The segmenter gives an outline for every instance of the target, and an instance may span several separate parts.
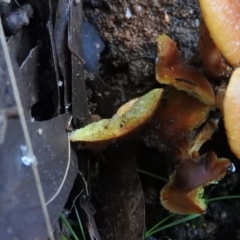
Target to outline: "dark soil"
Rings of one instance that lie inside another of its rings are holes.
[[[159,86],[155,79],[155,70],[156,48],[155,39],[159,34],[164,33],[168,35],[176,41],[184,59],[187,60],[197,53],[198,37],[198,29],[200,21],[200,11],[197,0],[190,1],[178,0],[165,1],[161,0],[84,0],[84,12],[90,23],[96,28],[106,45],[105,49],[101,56],[101,62],[100,73],[105,83],[113,88],[120,89],[122,94],[122,101],[126,101],[147,92],[157,86]],[[240,209],[240,200],[228,200],[218,201],[210,203],[206,214],[192,221],[168,229],[157,234],[154,239],[174,239],[178,240],[195,239],[217,240],[224,239],[240,239],[240,231],[238,228],[240,221],[239,213]],[[140,174],[145,196],[146,210],[146,228],[150,228],[169,214],[159,203],[159,192],[164,183]],[[155,149],[142,146],[138,156],[138,164],[140,168],[167,178],[171,171],[167,163],[161,161],[164,157]],[[207,187],[205,193],[208,198],[237,194],[240,192],[239,181],[239,171],[228,176],[218,184]],[[230,152],[222,125],[220,125],[219,130],[207,144],[203,147],[204,151],[210,149],[216,152],[219,157],[228,157],[234,162],[236,161],[234,156]],[[178,219],[181,217],[177,215],[172,219]]]
[[[158,35],[162,33],[168,34],[172,38],[177,41],[179,47],[182,51],[184,59],[188,59],[196,52],[198,39],[199,13],[199,8],[196,1],[146,1],[142,0],[116,1],[100,0],[98,1],[90,1],[84,5],[84,11],[88,19],[97,29],[105,42],[107,47],[101,59],[102,66],[101,72],[105,82],[110,85],[121,89],[126,99],[138,96],[153,88],[156,85],[154,68],[156,56],[156,49],[155,40]]]

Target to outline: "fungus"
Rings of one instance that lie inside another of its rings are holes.
[[[228,159],[222,158],[218,158],[214,152],[209,152],[205,154],[196,158],[192,158],[182,163],[176,167],[175,178],[175,186],[182,191],[189,192],[201,186],[207,185],[213,182],[217,182],[223,178],[227,172],[228,169],[231,168],[231,163]]]
[[[213,133],[217,130],[218,126],[218,123],[220,119],[220,115],[216,116],[218,117],[209,117],[205,123],[198,129],[197,128],[197,132],[195,136],[192,140],[191,145],[191,149],[190,147],[189,154],[191,155],[196,154],[194,155],[198,154],[198,152],[203,144],[204,143],[210,139]]]
[[[156,138],[152,141],[152,146],[158,146],[159,141],[161,143],[160,147],[163,145],[170,152],[172,156],[180,160],[188,158],[191,154],[190,150],[191,150],[193,138],[193,131],[205,122],[209,114],[210,106],[204,104],[182,91],[179,91],[172,87],[169,87],[167,91],[165,90],[164,99],[160,104],[154,116],[151,120],[151,124],[148,125],[147,132],[151,138]],[[200,148],[200,141],[198,145]]]
[[[212,76],[218,77],[221,76],[229,76],[231,69],[227,64],[220,51],[213,42],[209,34],[209,32],[205,24],[203,18],[201,21],[199,36],[200,34],[199,43],[199,48],[200,56],[202,61],[203,67],[206,73]]]
[[[224,99],[223,104],[224,122],[227,136],[230,147],[232,151],[237,157],[239,160],[240,158],[240,122],[239,124],[240,116],[240,86],[239,88],[240,80],[240,68],[237,68],[233,73],[230,79],[228,86],[226,90]]]
[[[206,78],[196,69],[194,67],[190,66],[183,61],[180,54],[174,41],[166,35],[162,34],[157,38],[158,52],[158,60],[156,64],[156,77],[158,82],[165,84],[173,85],[176,89],[184,91],[188,94],[195,97],[204,104],[213,106],[215,103],[215,98],[213,90],[210,84]]]
[[[200,214],[206,212],[206,205],[204,199],[202,198],[204,190],[203,187],[210,184],[218,181],[223,178],[226,174],[232,167],[232,163],[228,159],[222,158],[217,158],[216,154],[212,152],[209,152],[199,157],[189,159],[177,166],[175,172],[170,176],[170,180],[163,188],[160,193],[161,202],[164,207],[170,211],[176,213],[185,215],[186,214],[193,214],[195,213]]]
[[[240,54],[239,56],[240,48],[240,1],[222,0],[199,0],[203,18],[208,29],[211,37],[213,41],[218,48],[221,52],[226,60],[233,66],[235,67],[239,66],[240,62]]]
[[[122,116],[128,111],[132,108],[133,104],[140,98],[137,98],[133,99],[129,101],[123,105],[118,109],[116,113],[118,116]]]
[[[171,212],[184,215],[193,214],[203,214],[206,210],[206,204],[203,198],[202,199],[203,192],[203,188],[201,187],[194,190],[189,193],[187,193],[183,192],[178,189],[172,184],[171,184],[170,180],[163,188],[160,194],[161,198],[161,202],[162,206]]]
[[[114,116],[110,119],[103,119],[97,122],[92,123],[84,127],[73,132],[70,137],[70,141],[91,142],[100,142],[112,140],[119,138],[135,131],[145,124],[146,124],[157,108],[159,104],[162,95],[163,89],[154,89],[148,93],[138,99],[134,99],[120,108]]]

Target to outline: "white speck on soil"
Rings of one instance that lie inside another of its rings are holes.
[[[129,19],[132,17],[132,14],[129,8],[127,6],[125,16],[128,20]]]

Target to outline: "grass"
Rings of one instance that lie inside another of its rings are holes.
[[[74,204],[74,208],[78,222],[80,229],[82,237],[83,240],[86,240],[85,234],[83,228],[80,218],[78,211],[75,205]]]
[[[153,227],[145,233],[145,238],[147,238],[153,235],[154,234],[159,232],[163,230],[177,225],[191,220],[196,218],[202,215],[200,214],[194,214],[186,216],[180,219],[174,221],[170,223],[164,225],[160,227],[159,226],[170,218],[178,214],[171,214],[164,219],[159,222]],[[240,199],[240,195],[233,195],[231,196],[225,196],[208,199],[206,201],[207,203],[215,201],[231,199]]]
[[[194,214],[186,216],[180,219],[174,221],[170,223],[164,225],[158,228],[156,227],[158,226],[162,225],[160,224],[162,223],[169,219],[171,217],[175,215],[178,215],[176,214],[171,214],[171,215],[162,220],[157,224],[150,230],[145,233],[145,238],[147,238],[153,235],[154,234],[159,232],[165,229],[175,226],[179,224],[184,223],[200,216],[200,214]]]
[[[180,219],[175,220],[169,223],[163,224],[173,217],[177,215],[178,214],[170,214],[170,215],[160,221],[156,224],[144,234],[145,238],[146,239],[154,234],[158,233],[163,230],[169,228],[173,227],[180,224],[184,223],[199,217],[202,214],[193,214],[186,216],[185,216]],[[74,209],[78,223],[81,234],[81,238],[78,238],[76,234],[72,228],[71,225],[63,214],[61,214],[60,218],[65,226],[68,230],[72,237],[71,239],[76,240],[86,240],[86,238],[81,221],[79,214],[76,207],[74,205]],[[216,201],[231,199],[240,199],[240,195],[233,195],[231,196],[222,196],[214,198],[209,199],[205,199],[207,203],[211,202]],[[159,180],[167,182],[167,179],[154,174],[148,172],[141,169],[137,169],[138,172],[155,178]],[[70,240],[63,235],[62,235],[61,240]]]
[[[71,224],[70,224],[64,214],[61,214],[60,217],[60,219],[68,230],[71,235],[72,236],[74,240],[79,240],[79,239],[72,228]],[[65,240],[66,238],[63,234],[61,238]]]
[[[137,170],[138,172],[149,176],[166,182],[169,180],[165,178],[157,175],[155,174],[153,174],[138,168]]]
[[[75,205],[74,204],[74,209],[76,216],[80,231],[80,236],[81,234],[80,239],[77,235],[73,229],[70,223],[67,219],[64,214],[62,214],[60,215],[60,219],[65,226],[67,230],[68,230],[71,235],[72,238],[70,239],[77,240],[86,240],[86,238],[81,221],[78,211]],[[62,235],[61,238],[61,240],[71,240],[66,237],[67,236]]]

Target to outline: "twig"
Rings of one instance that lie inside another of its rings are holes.
[[[83,191],[83,188],[75,198],[74,197],[73,203],[69,211],[70,212],[72,212],[72,208],[76,205],[75,204],[76,201]]]

